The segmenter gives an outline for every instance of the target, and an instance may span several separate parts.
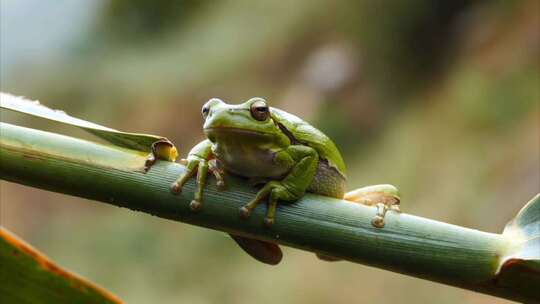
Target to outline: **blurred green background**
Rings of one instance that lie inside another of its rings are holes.
[[[408,213],[496,233],[540,188],[540,1],[494,1],[368,1],[292,0],[227,1],[59,0],[0,0],[0,77],[2,91],[38,99],[50,107],[62,109],[75,116],[118,129],[164,135],[175,142],[183,155],[202,138],[200,108],[208,98],[219,97],[234,104],[255,96],[265,97],[271,104],[303,117],[334,139],[348,164],[349,188],[378,183],[393,183],[403,191],[402,209]],[[320,262],[311,254],[286,247],[284,260],[277,268],[263,265],[251,259],[223,234],[81,199],[1,182],[1,223],[63,265],[109,289],[129,303],[456,303],[503,303],[507,301],[356,264]],[[3,120],[80,136],[62,127],[3,114]]]

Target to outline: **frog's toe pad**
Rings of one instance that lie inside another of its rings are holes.
[[[202,203],[196,200],[192,200],[190,204],[190,209],[195,212],[199,211],[202,207]]]
[[[240,217],[246,219],[244,218],[248,218],[251,214],[251,210],[244,206],[239,209],[240,213]]]
[[[380,216],[381,215],[377,215],[372,219],[371,223],[374,227],[379,228],[383,228],[385,225],[384,217]]]
[[[171,193],[176,194],[177,194],[181,193],[182,190],[180,185],[178,184],[180,183],[175,182],[171,184],[170,189]]]
[[[264,225],[269,228],[269,227],[273,226],[274,222],[275,224],[275,219],[273,218],[266,217],[264,220]]]
[[[216,183],[218,190],[223,191],[221,190],[225,190],[226,186],[225,182],[222,180],[218,180]]]

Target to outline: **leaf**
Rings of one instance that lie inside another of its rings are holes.
[[[118,297],[88,281],[62,268],[38,251],[4,228],[0,228],[0,292],[2,303],[53,303],[57,304],[68,303],[124,303]]]
[[[178,155],[177,149],[167,138],[154,135],[135,133],[129,133],[120,131],[80,119],[71,116],[60,110],[54,110],[40,104],[39,101],[31,101],[24,98],[5,93],[0,93],[0,107],[6,109],[58,122],[65,124],[79,127],[115,145],[122,147],[136,150],[151,153],[150,158],[154,156],[159,159],[170,161],[174,161]],[[154,160],[150,159],[150,163]]]
[[[537,282],[540,280],[540,193],[533,197],[520,211],[514,219],[507,224],[503,232],[503,236],[510,244],[507,254],[502,257],[499,266],[499,270],[495,279],[496,285],[507,287],[516,286],[520,286],[523,294],[527,294],[536,295],[536,299],[540,301]]]

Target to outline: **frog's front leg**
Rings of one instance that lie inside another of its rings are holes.
[[[400,200],[399,190],[392,185],[383,184],[381,185],[376,185],[360,188],[349,192],[345,194],[344,199],[350,201],[356,202],[371,206],[376,206],[377,210],[375,215],[371,222],[374,227],[383,228],[385,224],[384,219],[387,211],[390,210],[400,212],[399,206]]]
[[[204,140],[193,148],[189,153],[187,159],[181,161],[186,166],[186,170],[171,186],[171,191],[175,194],[180,193],[184,184],[197,172],[197,188],[193,199],[190,204],[190,208],[194,211],[198,211],[202,206],[203,196],[203,192],[207,177],[208,171],[212,172],[215,176],[217,180],[218,188],[223,188],[224,184],[223,177],[219,169],[214,162],[214,161],[211,149],[212,143],[208,140]]]
[[[253,200],[244,206],[240,208],[240,215],[245,218],[249,217],[253,209],[266,198],[269,197],[269,202],[267,214],[264,221],[265,225],[270,226],[275,222],[275,213],[278,201],[295,201],[302,197],[314,178],[317,169],[319,158],[318,153],[311,147],[299,145],[293,145],[275,154],[274,162],[278,165],[292,168],[282,181],[270,181],[258,192]]]

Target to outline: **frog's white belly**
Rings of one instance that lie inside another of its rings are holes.
[[[291,168],[274,162],[274,156],[279,150],[273,149],[264,146],[258,147],[251,145],[245,145],[235,142],[234,144],[216,143],[213,147],[214,154],[224,169],[240,176],[251,177],[280,178],[285,176],[289,172]]]

